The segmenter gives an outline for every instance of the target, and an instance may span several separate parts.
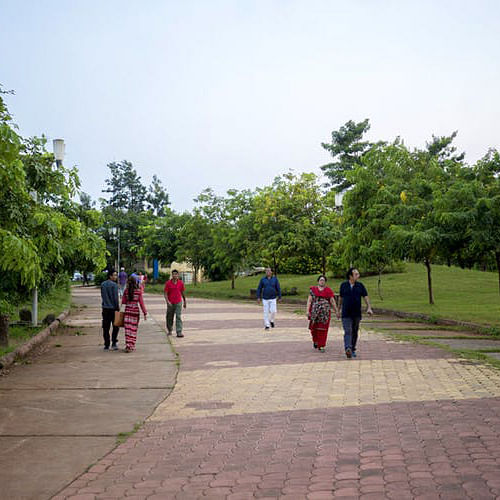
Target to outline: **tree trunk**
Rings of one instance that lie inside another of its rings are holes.
[[[235,275],[236,274],[232,273],[231,285],[231,289],[234,290],[235,286]]]
[[[499,294],[500,292],[500,251],[496,251],[495,254],[496,261],[498,274],[499,288]]]
[[[194,271],[193,282],[194,286],[197,286],[198,268],[197,266],[193,266]]]
[[[383,298],[381,292],[381,277],[382,269],[379,269],[378,278],[378,294],[381,301],[383,301]]]
[[[8,347],[8,338],[9,320],[9,316],[2,314],[0,314],[0,346],[4,347]]]
[[[429,294],[429,302],[430,304],[434,304],[432,287],[431,270],[431,264],[429,260],[425,258],[424,263],[427,269],[428,292]]]

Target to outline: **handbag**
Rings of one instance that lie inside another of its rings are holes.
[[[114,319],[113,324],[116,327],[123,327],[124,325],[124,319],[125,313],[121,311],[115,311]]]

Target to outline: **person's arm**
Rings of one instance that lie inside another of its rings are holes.
[[[263,287],[262,282],[262,278],[259,282],[259,284],[257,290],[257,302],[260,303],[262,290]]]
[[[168,285],[165,285],[164,292],[164,296],[167,306],[171,304],[170,303],[168,299],[167,286]]]
[[[367,314],[372,315],[373,313],[368,295],[368,293],[364,285],[362,283],[362,292],[363,298],[366,304],[367,308]]]
[[[339,312],[338,312],[335,300],[335,296],[333,292],[332,291],[332,296],[330,299],[331,306],[337,318],[339,318]]]
[[[113,287],[113,300],[115,307],[115,311],[119,311],[120,307],[119,297],[118,290],[118,285],[115,283]]]
[[[145,320],[147,317],[147,310],[144,303],[143,297],[143,293],[141,292],[139,295],[139,303],[144,315]]]
[[[122,300],[122,304],[126,304],[128,303],[128,299],[127,298],[128,294],[126,291],[123,293]]]
[[[306,309],[306,316],[309,321],[310,319],[310,309],[312,300],[312,296],[310,294],[308,297]]]
[[[367,308],[367,312],[369,315],[373,315],[373,311],[370,304],[369,296],[367,295],[363,297],[363,298],[366,304]]]

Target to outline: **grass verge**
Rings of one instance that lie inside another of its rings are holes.
[[[57,316],[70,307],[71,301],[70,289],[66,287],[62,287],[52,290],[40,299],[39,304],[39,308],[38,315],[41,320],[49,313]],[[45,325],[35,327],[14,325],[9,328],[9,346],[5,348],[0,348],[0,357],[11,352],[34,336],[46,327]],[[15,321],[19,319],[17,314],[11,317],[11,321]],[[30,307],[32,304],[24,304],[20,307]]]
[[[406,272],[383,275],[381,285],[382,298],[378,296],[377,277],[373,276],[360,278],[367,288],[373,307],[397,311],[426,314],[434,321],[441,319],[451,319],[484,325],[484,335],[500,335],[500,298],[497,273],[476,271],[437,265],[432,267],[432,276],[435,305],[428,304],[427,280],[426,269],[422,264],[407,263]],[[236,280],[234,290],[232,290],[230,281],[210,282],[186,286],[187,297],[199,297],[226,300],[250,300],[250,289],[256,289],[262,275],[249,277],[241,277]],[[316,284],[317,275],[297,276],[299,275],[278,275],[282,289],[297,288],[298,295],[283,298],[306,302],[309,287]],[[337,293],[342,280],[329,278],[328,285]],[[163,293],[163,285],[148,285],[147,292]]]

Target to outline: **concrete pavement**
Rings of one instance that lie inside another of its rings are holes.
[[[262,327],[261,310],[255,305],[189,299],[185,319],[185,338],[172,340],[182,362],[174,391],[157,408],[141,429],[59,493],[56,498],[89,499],[133,498],[138,499],[229,499],[272,498],[313,499],[336,498],[397,499],[414,498],[423,499],[500,498],[500,371],[480,363],[462,360],[439,348],[396,341],[375,333],[362,331],[357,359],[345,359],[338,321],[331,327],[326,354],[313,351],[305,319],[283,311],[278,314],[277,328],[265,332]],[[163,298],[148,296],[146,301],[157,321],[163,321]]]
[[[43,353],[32,358],[29,363],[16,366],[6,376],[0,377],[0,499],[45,499],[51,497],[115,447],[118,434],[132,431],[135,424],[142,423],[171,391],[177,374],[176,358],[160,326],[153,321],[141,321],[137,352],[129,355],[118,351],[103,352],[100,322],[100,290],[93,288],[75,288],[73,299],[81,308],[67,319],[65,328],[61,327],[43,348]],[[124,335],[122,329],[118,340],[123,348]]]

